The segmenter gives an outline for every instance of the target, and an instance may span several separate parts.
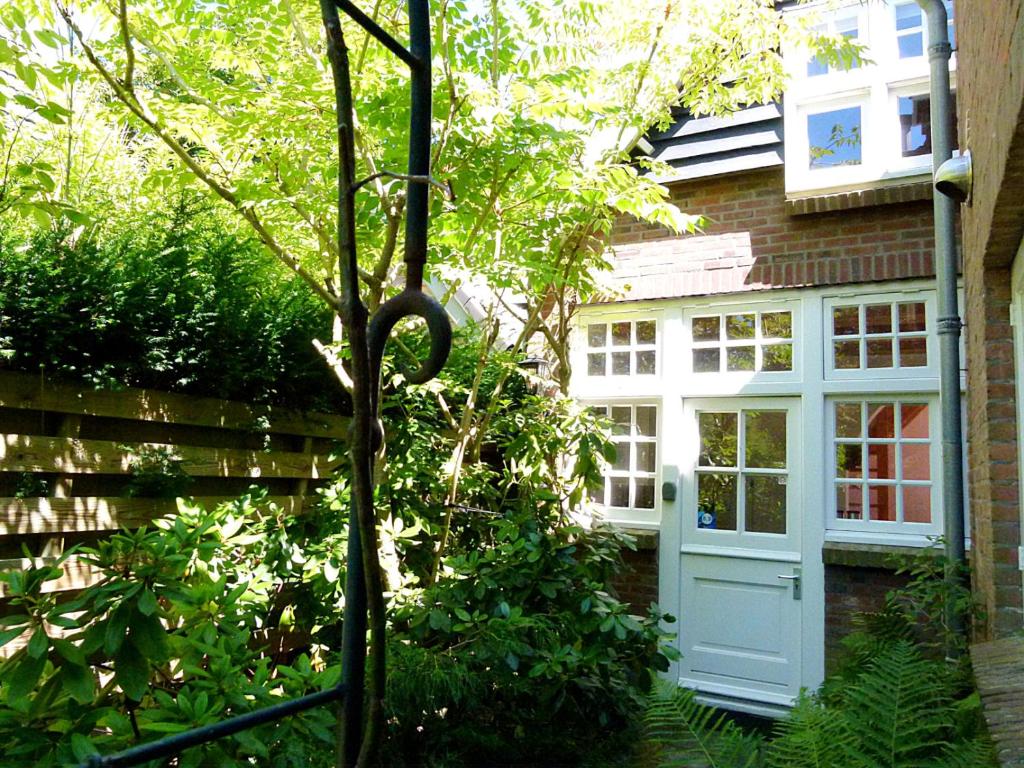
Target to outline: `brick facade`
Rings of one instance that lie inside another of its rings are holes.
[[[1013,338],[1009,320],[1012,263],[1024,233],[1024,1],[1004,0],[998,3],[968,4],[957,17],[959,132],[964,146],[972,152],[974,168],[973,200],[963,211],[963,231],[967,334],[969,474],[973,546],[977,556],[974,583],[976,595],[988,612],[988,621],[978,631],[981,638],[1004,636],[1020,629],[1024,623],[1018,552],[1021,541],[1018,479],[1016,399]]]
[[[782,169],[773,169],[692,181],[672,186],[672,198],[684,211],[703,214],[710,220],[701,234],[680,237],[624,217],[615,226],[611,235],[615,256],[608,299],[638,300],[926,277],[934,276],[932,210],[930,199],[799,216],[787,213]]]
[[[906,585],[907,577],[896,573],[889,568],[831,564],[825,567],[825,647],[826,675],[834,672],[841,661],[844,651],[841,640],[856,629],[855,618],[858,613],[875,612],[883,608],[887,592]]]
[[[625,566],[621,576],[611,585],[622,602],[629,603],[634,614],[645,614],[650,604],[659,602],[659,537],[657,532],[649,531],[632,531],[637,540],[636,550],[623,550],[622,554]]]

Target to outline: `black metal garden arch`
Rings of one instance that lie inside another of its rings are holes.
[[[383,603],[375,557],[368,568],[364,553],[376,551],[373,500],[373,462],[384,438],[377,414],[382,354],[391,329],[402,319],[417,316],[425,321],[430,335],[430,351],[418,370],[405,374],[408,381],[421,384],[436,376],[446,361],[451,345],[451,325],[443,307],[421,289],[427,250],[428,196],[431,132],[431,68],[429,0],[408,0],[410,46],[402,45],[348,0],[320,0],[335,88],[338,123],[339,178],[338,227],[340,290],[335,309],[346,328],[350,342],[353,413],[348,440],[352,471],[352,501],[342,645],[342,679],[335,687],[105,756],[93,756],[81,768],[127,767],[174,756],[185,750],[331,702],[341,702],[339,764],[348,768],[364,761],[364,721],[381,715],[372,711],[364,718],[365,669],[368,615],[378,623],[373,627],[374,643],[382,642]],[[406,283],[403,291],[383,304],[371,317],[360,296],[355,230],[354,194],[373,177],[355,181],[353,109],[347,51],[339,15],[339,9],[411,68],[408,173],[382,173],[407,182],[405,246]],[[377,691],[382,691],[384,670],[381,662],[370,670]]]

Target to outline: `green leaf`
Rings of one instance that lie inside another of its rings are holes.
[[[20,636],[26,631],[27,627],[21,626],[23,627],[16,627],[12,629],[0,630],[0,648]]]
[[[142,592],[137,602],[137,608],[142,614],[148,616],[153,614],[156,610],[158,606],[156,596],[150,589],[146,588]]]
[[[103,650],[107,655],[112,656],[119,650],[126,637],[129,618],[132,612],[131,606],[122,601],[111,613],[106,623],[103,642]]]
[[[60,656],[71,663],[84,666],[86,663],[85,653],[79,647],[70,641],[58,638],[54,638],[51,642]]]
[[[90,668],[69,661],[61,666],[60,672],[64,690],[76,701],[82,704],[89,704],[94,700],[95,692],[95,679]]]
[[[42,656],[36,658],[26,655],[21,660],[7,679],[8,686],[7,690],[8,700],[11,704],[15,704],[25,699],[34,688],[39,680],[45,667],[46,657]]]
[[[49,639],[44,628],[40,626],[35,631],[29,641],[26,648],[28,655],[34,658],[44,657],[49,647]]]
[[[76,759],[80,763],[84,763],[91,757],[100,753],[86,736],[80,733],[74,733],[71,737],[71,745],[72,751]]]
[[[151,615],[136,614],[130,630],[130,634],[133,641],[139,648],[145,649],[148,657],[158,661],[162,661],[168,658],[170,651],[166,631],[158,617]]]
[[[148,689],[150,666],[146,659],[133,642],[124,642],[114,659],[115,679],[117,683],[128,697],[136,701],[141,701]]]

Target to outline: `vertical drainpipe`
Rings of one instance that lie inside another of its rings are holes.
[[[960,338],[962,325],[958,308],[955,221],[957,202],[944,194],[933,192],[935,239],[935,262],[938,303],[937,331],[939,343],[943,497],[945,548],[948,563],[945,577],[950,586],[957,585],[960,577],[958,571],[965,558],[963,453],[960,381]],[[930,67],[930,100],[933,172],[952,155],[952,115],[949,70],[949,62],[952,49],[948,38],[947,13],[941,0],[915,0],[927,16],[928,52]],[[964,617],[949,603],[946,608],[946,625],[959,636],[964,632]],[[947,656],[955,655],[955,648],[947,646]]]

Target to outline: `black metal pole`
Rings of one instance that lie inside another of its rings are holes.
[[[342,683],[351,694],[342,702],[338,721],[339,739],[339,763],[346,766],[355,764],[361,747],[364,703],[367,615],[366,590],[357,514],[353,499],[349,521],[344,619],[342,634]]]

